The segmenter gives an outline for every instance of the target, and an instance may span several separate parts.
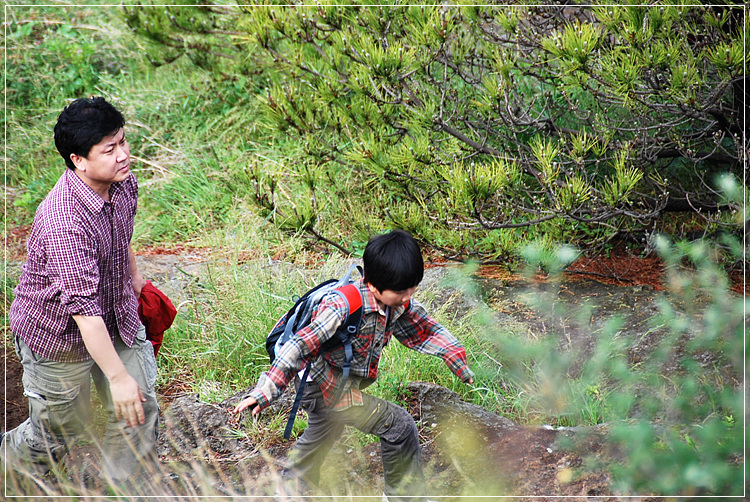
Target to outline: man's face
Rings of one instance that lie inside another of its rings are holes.
[[[381,307],[387,306],[395,309],[404,305],[409,301],[417,289],[417,286],[407,289],[399,291],[389,290],[388,289],[380,291],[370,284],[367,285],[373,294]]]
[[[92,147],[86,158],[72,153],[71,158],[76,167],[76,174],[95,190],[102,189],[108,190],[112,183],[126,180],[130,172],[129,168],[130,162],[130,149],[125,136],[124,130],[120,129],[115,133],[102,139],[102,141]]]

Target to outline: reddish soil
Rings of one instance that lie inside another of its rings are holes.
[[[24,225],[8,229],[4,241],[4,248],[7,254],[6,260],[25,260],[26,244],[26,238],[31,229],[31,225]]]
[[[4,391],[5,422],[3,425],[3,430],[9,430],[15,427],[24,421],[28,416],[28,403],[26,398],[23,394],[22,378],[23,370],[21,365],[12,347],[13,346],[6,347],[2,354],[2,363],[3,381],[5,382]]]
[[[620,286],[649,285],[658,290],[664,289],[663,281],[664,271],[664,265],[661,259],[654,253],[644,256],[636,256],[623,249],[617,249],[608,254],[600,253],[591,257],[585,256],[580,258],[566,269],[565,273],[572,279],[581,278],[589,278],[597,281]]]
[[[564,271],[567,280],[583,280],[588,279],[611,285],[622,286],[650,285],[656,290],[664,290],[664,262],[654,253],[643,255],[636,255],[622,246],[618,246],[609,253],[597,253],[590,256],[583,256],[567,267]],[[730,281],[732,291],[746,296],[748,292],[748,286],[745,279],[745,271],[741,268],[727,270],[727,274]],[[482,277],[505,280],[516,280],[518,276],[508,271],[506,267],[502,266],[489,265],[480,268],[479,273]],[[539,272],[533,278],[541,283],[549,278],[543,273]]]

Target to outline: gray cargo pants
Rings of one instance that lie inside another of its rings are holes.
[[[3,464],[22,473],[41,475],[46,474],[67,452],[68,446],[85,428],[91,421],[90,396],[92,377],[108,417],[104,440],[97,442],[104,456],[101,475],[106,480],[121,484],[150,463],[158,460],[155,449],[158,430],[158,405],[154,389],[156,377],[156,365],[152,344],[146,339],[145,330],[142,326],[131,349],[116,335],[115,348],[130,375],[137,381],[146,400],[143,404],[146,423],[136,427],[125,427],[124,421],[116,419],[106,377],[92,360],[83,362],[57,362],[37,356],[19,337],[15,338],[16,350],[24,369],[23,379],[24,393],[29,399],[29,418],[19,426],[5,434],[0,445],[0,458]]]
[[[306,383],[301,403],[308,415],[308,426],[291,450],[285,475],[299,479],[306,485],[317,485],[320,478],[320,468],[327,455],[343,432],[345,426],[352,426],[363,432],[379,436],[381,443],[381,453],[384,472],[384,492],[393,502],[402,497],[421,496],[425,491],[420,445],[417,427],[410,414],[397,405],[363,393],[364,406],[354,406],[341,410],[332,411],[325,403],[319,386],[313,382]]]

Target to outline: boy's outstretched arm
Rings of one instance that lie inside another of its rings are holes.
[[[394,327],[393,335],[403,344],[409,348],[425,354],[440,357],[447,364],[451,371],[465,383],[474,384],[474,374],[469,367],[465,349],[460,341],[443,326],[435,321],[427,312],[423,305],[413,298],[402,316],[402,321]]]

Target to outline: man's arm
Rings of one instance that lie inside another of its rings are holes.
[[[132,246],[128,246],[129,264],[133,288],[137,300],[140,295],[142,290],[146,283],[146,281],[139,271],[137,265],[134,252],[133,253]]]
[[[146,401],[137,382],[127,371],[119,356],[115,350],[103,319],[99,316],[92,316],[72,315],[80,330],[84,343],[90,355],[108,379],[116,418],[125,420],[127,426],[134,426],[145,423],[145,416],[142,403]]]

